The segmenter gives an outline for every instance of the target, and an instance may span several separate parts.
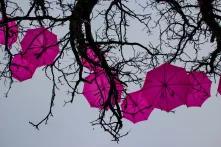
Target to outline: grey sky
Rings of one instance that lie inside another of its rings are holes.
[[[216,147],[220,147],[221,142],[220,138],[221,132],[221,120],[219,116],[221,101],[220,96],[217,97],[213,96],[204,104],[202,108],[190,108],[188,109],[184,106],[177,109],[175,114],[163,112],[159,110],[155,110],[151,115],[148,121],[141,122],[135,125],[125,120],[125,130],[130,130],[130,134],[122,139],[119,144],[114,143],[110,141],[110,136],[103,132],[104,131],[97,126],[93,131],[93,127],[88,123],[97,117],[97,109],[91,109],[83,97],[84,96],[77,96],[73,104],[62,107],[64,95],[60,94],[57,98],[56,102],[56,106],[54,110],[55,117],[49,120],[49,125],[42,125],[40,131],[38,131],[28,124],[29,120],[37,121],[41,119],[47,110],[49,101],[50,91],[49,87],[50,83],[43,75],[45,74],[39,70],[38,71],[34,78],[21,84],[15,84],[8,99],[1,99],[0,104],[0,146],[5,147],[24,147],[28,146],[35,147],[47,147],[51,146],[56,147],[66,146],[95,147],[100,147],[104,146],[109,147],[120,146],[124,147],[147,146],[160,147],[164,146],[179,147],[206,147],[211,146]],[[215,88],[217,87],[213,87],[213,93],[216,93]]]
[[[53,111],[54,117],[49,120],[48,125],[40,125],[40,132],[27,123],[28,121],[32,121],[36,122],[42,119],[48,110],[50,99],[51,82],[44,76],[44,72],[38,69],[35,74],[32,80],[14,84],[7,99],[0,97],[0,147],[71,147],[69,146],[78,147],[162,147],[220,147],[221,143],[221,119],[220,115],[221,109],[221,95],[216,96],[217,83],[213,85],[211,98],[206,101],[202,108],[187,108],[184,106],[180,107],[176,110],[175,114],[163,112],[155,109],[148,120],[134,125],[125,119],[124,130],[131,132],[126,137],[122,138],[119,144],[110,141],[112,138],[99,127],[91,127],[90,122],[97,118],[98,110],[90,108],[88,104],[82,95],[77,96],[73,104],[63,107],[65,97],[66,97],[65,91],[60,91],[56,97],[55,106]],[[145,38],[138,34],[135,27],[131,31],[131,35],[133,35],[134,39]],[[56,32],[57,34],[62,33],[57,28]],[[137,89],[129,88],[130,91],[134,91]],[[0,94],[3,90],[4,89],[0,89]]]

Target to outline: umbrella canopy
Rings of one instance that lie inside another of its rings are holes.
[[[103,104],[107,101],[110,88],[110,83],[108,79],[108,78],[104,72],[99,72],[101,73],[93,73],[86,77],[87,82],[84,83],[83,94],[87,100],[91,107],[99,108],[101,109],[103,108]],[[123,85],[116,80],[115,81],[116,87],[118,98],[117,96],[118,101],[120,101],[122,92],[123,90]],[[112,102],[110,102],[114,105],[115,104],[115,100],[114,97],[111,98]]]
[[[147,73],[145,81],[144,86],[143,85],[145,95],[148,101],[152,101],[152,102],[156,108],[169,112],[175,108],[181,105],[185,104],[188,92],[189,92],[190,86],[190,82],[186,72],[184,68],[179,67],[166,63],[152,70]]]
[[[221,93],[221,76],[220,76],[218,88],[217,90],[220,95]]]
[[[57,38],[57,36],[53,33],[42,27],[43,28],[29,29],[28,29],[24,37],[21,42],[21,45],[23,53],[26,55],[27,60],[29,60],[34,64],[38,65],[39,66],[48,65],[52,64],[55,58],[58,54],[59,52],[59,48]]]
[[[141,121],[147,120],[149,116],[153,110],[153,107],[151,103],[148,103],[148,102],[145,98],[142,90],[141,90],[134,92],[127,95],[127,96],[123,101],[121,105],[122,110],[123,114],[123,117],[133,122],[133,123],[137,123]]]
[[[88,62],[86,59],[82,58],[81,58],[83,66],[87,68],[92,71],[97,71],[101,69],[100,67],[97,67],[93,65],[93,64]],[[98,57],[96,56],[93,50],[94,49],[88,48],[87,47],[86,54],[87,52],[87,57],[91,60],[96,63],[100,62],[99,61]]]
[[[31,79],[37,67],[29,62],[29,61],[26,60],[22,54],[18,54],[14,56],[11,63],[10,68],[12,75],[12,77],[20,81],[21,82],[26,80]]]
[[[8,29],[8,37],[7,44],[9,47],[10,49],[12,45],[12,44],[16,42],[18,37],[18,27],[16,23],[16,21],[11,21],[7,23]],[[5,45],[6,41],[5,43],[6,39],[6,26],[1,26],[0,29],[0,44]],[[2,21],[4,20],[0,20],[0,22]]]
[[[189,107],[193,106],[197,107],[201,107],[204,102],[210,97],[210,91],[212,82],[211,81],[207,76],[205,73],[201,72],[190,72],[189,77],[191,84],[191,88],[187,98],[186,105]]]

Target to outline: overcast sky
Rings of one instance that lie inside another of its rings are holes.
[[[0,147],[24,147],[28,146],[35,147],[47,147],[51,146],[56,147],[66,146],[95,147],[103,147],[104,145],[107,147],[126,147],[146,146],[157,147],[167,146],[174,147],[220,147],[221,143],[220,137],[221,135],[221,119],[220,115],[221,109],[221,98],[214,96],[216,87],[213,87],[213,96],[204,104],[202,108],[191,108],[181,107],[177,109],[175,114],[163,112],[159,110],[154,110],[148,121],[141,122],[135,125],[125,120],[125,129],[130,131],[129,135],[125,136],[118,144],[111,142],[111,138],[98,127],[93,128],[89,122],[97,118],[97,109],[91,109],[88,104],[82,96],[77,96],[74,103],[65,107],[62,107],[65,94],[58,95],[55,103],[54,118],[50,119],[48,125],[42,125],[39,132],[27,123],[30,121],[37,121],[41,119],[48,109],[51,83],[44,77],[44,73],[38,70],[33,79],[20,84],[20,83],[15,84],[12,89],[8,98],[1,98],[0,103]]]
[[[81,95],[76,96],[74,103],[63,107],[65,97],[66,97],[65,91],[60,91],[57,96],[55,102],[55,106],[53,111],[54,117],[49,120],[48,125],[41,125],[39,131],[32,127],[28,122],[31,121],[36,122],[42,119],[48,111],[50,99],[51,82],[45,77],[41,69],[38,69],[32,79],[21,83],[15,83],[12,88],[7,99],[1,96],[0,101],[0,147],[71,147],[141,147],[211,147],[220,147],[221,143],[220,135],[221,137],[221,95],[216,96],[217,83],[212,86],[212,95],[204,104],[202,108],[187,108],[184,106],[177,108],[175,114],[168,113],[158,110],[154,110],[148,121],[141,122],[135,125],[125,119],[124,128],[125,131],[130,131],[129,135],[126,136],[120,140],[119,145],[115,142],[110,142],[112,138],[99,127],[92,127],[89,123],[97,118],[98,110],[90,108],[84,97]],[[134,39],[142,38],[133,28]],[[4,85],[0,84],[0,94],[4,89]],[[58,34],[62,32],[57,31]],[[136,89],[129,89],[132,91]]]

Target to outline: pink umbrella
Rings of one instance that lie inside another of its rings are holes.
[[[220,95],[221,93],[221,76],[220,76],[218,88],[217,90]]]
[[[57,36],[53,33],[42,27],[43,28],[29,29],[28,29],[24,37],[21,42],[21,44],[22,50],[28,60],[29,60],[34,64],[39,65],[37,66],[49,65],[53,63],[55,58],[58,54],[59,52],[59,48],[57,38]]]
[[[145,81],[144,86],[143,85],[145,95],[148,101],[152,101],[155,107],[168,112],[181,105],[185,104],[186,100],[190,87],[190,82],[186,72],[184,68],[179,67],[166,63],[152,70],[147,73]]]
[[[206,75],[205,73],[201,72],[191,72],[189,75],[190,82],[192,83],[191,86],[191,88],[187,98],[186,105],[189,107],[193,106],[197,107],[201,107],[204,102],[210,97],[210,91],[212,82],[210,80]]]
[[[11,63],[10,68],[12,74],[12,78],[13,77],[21,82],[22,81],[32,78],[33,75],[37,67],[29,62],[29,61],[26,60],[22,54],[18,54],[14,56]]]
[[[92,71],[97,71],[102,69],[99,67],[94,66],[93,64],[88,62],[86,59],[82,58],[81,58],[83,66],[87,68]],[[87,48],[86,52],[89,59],[96,63],[100,62],[99,61],[98,57],[96,56],[93,50],[94,49],[88,48]]]
[[[104,72],[99,72],[101,73],[93,73],[86,77],[87,82],[84,83],[83,94],[87,100],[91,107],[99,108],[101,109],[103,108],[103,104],[107,101],[110,88],[110,84],[106,75]],[[116,82],[116,88],[118,92],[118,101],[120,101],[122,92],[123,91],[123,87],[121,83],[119,83],[116,79],[115,84]],[[115,102],[113,96],[112,99],[112,103],[114,106]]]
[[[121,106],[123,114],[123,117],[133,122],[133,123],[137,123],[141,121],[147,120],[149,116],[153,110],[153,106],[149,103],[148,102],[145,98],[142,90],[141,90],[134,92],[127,95],[127,96],[122,103]]]
[[[12,44],[16,42],[18,37],[18,27],[16,23],[16,21],[11,21],[7,23],[8,27],[8,38],[7,42],[8,40],[7,44],[9,47],[10,49],[12,45]],[[1,26],[0,29],[0,44],[5,45],[6,38],[5,34],[6,36],[6,26]],[[0,22],[2,21],[4,20],[0,20]]]

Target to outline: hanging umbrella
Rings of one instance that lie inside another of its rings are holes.
[[[29,61],[26,60],[22,54],[18,54],[14,56],[12,60],[10,65],[10,69],[12,74],[12,77],[20,81],[21,82],[26,80],[31,79],[37,67],[29,62]]]
[[[210,91],[212,82],[210,80],[205,73],[201,72],[190,72],[189,77],[191,84],[190,92],[188,93],[187,102],[186,100],[186,105],[189,107],[193,106],[197,107],[201,107],[201,106],[210,96]]]
[[[22,50],[28,60],[32,62],[34,64],[39,65],[37,66],[49,65],[53,63],[55,58],[58,54],[59,52],[59,48],[57,38],[57,36],[53,33],[42,27],[43,28],[29,29],[28,29],[24,37],[21,42],[21,44]]]
[[[7,23],[8,29],[8,37],[7,44],[9,47],[10,49],[12,45],[12,44],[16,42],[18,37],[18,27],[16,23],[16,21],[11,21]],[[4,25],[0,27],[0,44],[5,45],[6,41],[6,25],[5,27]],[[0,20],[1,23],[3,20]]]
[[[145,95],[148,101],[152,101],[152,102],[156,108],[169,112],[175,108],[181,105],[185,104],[188,92],[189,92],[190,82],[186,72],[184,68],[179,67],[166,63],[152,70],[147,73],[145,81],[144,86],[143,85]]]
[[[122,110],[123,114],[123,117],[133,122],[133,123],[137,123],[141,121],[147,120],[149,116],[153,110],[153,108],[152,104],[148,103],[148,102],[145,98],[143,92],[143,90],[139,90],[139,91],[134,92],[127,95],[127,96],[123,101],[121,105]]]
[[[110,83],[108,80],[108,78],[104,72],[99,72],[101,73],[93,73],[88,76],[85,79],[89,82],[86,82],[84,83],[83,94],[87,100],[91,107],[99,108],[102,109],[104,103],[107,101],[110,88]],[[122,84],[115,80],[117,93],[118,97],[117,96],[118,101],[120,101],[123,88]],[[112,102],[110,102],[114,105],[115,104],[115,100],[114,97],[111,98]]]
[[[93,63],[88,62],[86,59],[82,58],[81,59],[83,66],[87,68],[92,71],[97,71],[101,70],[101,68],[93,65]],[[94,49],[88,48],[87,47],[86,54],[87,52],[87,57],[91,60],[96,63],[99,63],[99,59],[98,58],[95,54],[93,50]]]
[[[221,76],[220,76],[218,88],[217,90],[220,95],[221,95]]]

